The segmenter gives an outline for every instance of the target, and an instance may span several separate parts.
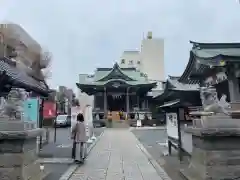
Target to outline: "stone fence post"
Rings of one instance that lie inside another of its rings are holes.
[[[191,161],[188,168],[180,170],[180,172],[186,179],[193,180],[225,180],[236,179],[240,177],[240,129],[236,124],[236,128],[223,128],[225,127],[217,128],[187,128],[186,131],[192,134],[192,141],[193,149],[192,154]],[[232,119],[226,119],[227,123],[227,120],[232,121]]]
[[[0,133],[0,179],[9,180],[27,180],[32,179],[37,180],[41,180],[43,174],[40,169],[40,164],[36,163],[37,158],[36,141],[37,137],[42,133],[42,130],[38,128],[34,129],[26,130],[15,130],[5,131],[1,130]],[[13,126],[16,123],[12,123]]]

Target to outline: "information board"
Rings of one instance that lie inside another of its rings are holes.
[[[39,102],[38,98],[29,98],[24,101],[24,121],[28,122],[32,122],[37,123],[39,118]]]
[[[85,107],[84,116],[86,128],[86,134],[90,139],[90,137],[92,133],[93,123],[93,119],[92,106],[88,105]]]
[[[170,137],[175,138],[173,139],[178,139],[178,124],[177,113],[166,113],[166,122],[167,126],[166,127],[167,131],[167,135]]]

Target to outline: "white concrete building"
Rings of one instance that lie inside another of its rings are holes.
[[[153,38],[152,36],[152,32],[148,32],[147,37],[144,38],[141,43],[141,47],[140,51],[124,51],[120,59],[120,60],[119,64],[121,68],[127,68],[134,67],[148,76],[148,79],[154,82],[157,82],[157,87],[152,91],[157,90],[161,90],[163,85],[162,86],[162,82],[165,80],[164,59],[164,39],[158,38]]]
[[[4,54],[5,54],[8,48],[14,48],[16,53],[17,53],[17,57],[13,58],[18,62],[24,63],[23,64],[28,67],[31,66],[32,62],[38,60],[39,60],[39,56],[42,51],[41,45],[30,36],[20,25],[12,23],[4,22],[0,24],[0,38],[3,42],[5,45],[5,50]]]
[[[158,38],[154,38],[153,39],[151,31],[150,33],[149,31],[147,37],[143,39],[141,44],[140,59],[141,68],[140,69],[144,74],[145,72],[150,80],[163,81],[165,80],[164,61],[164,39]]]
[[[140,70],[140,52],[138,51],[124,51],[121,57],[121,59],[119,65],[122,68],[126,68],[133,67]]]
[[[142,72],[146,74],[150,80],[159,81],[163,81],[165,80],[164,61],[164,40],[160,38],[153,38],[152,36],[152,32],[148,32],[148,33],[147,37],[142,40],[141,46],[141,50],[139,51],[124,51],[121,57],[119,65],[122,68],[136,67],[138,69]]]

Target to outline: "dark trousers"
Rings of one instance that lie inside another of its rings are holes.
[[[81,151],[80,152],[82,157],[83,154],[83,159],[85,159],[86,155],[87,151],[86,153],[86,149],[83,148],[85,147],[83,142],[81,142]],[[76,146],[77,144],[74,140],[72,150],[72,159],[75,159],[76,157]]]
[[[80,161],[83,162],[85,158],[86,155],[85,152],[86,154],[84,142],[79,142],[77,143],[76,144],[76,150],[75,159],[76,161]]]
[[[73,141],[72,152],[72,159],[75,159],[76,149],[76,143],[77,142]]]

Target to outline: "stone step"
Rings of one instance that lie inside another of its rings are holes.
[[[129,128],[129,125],[127,121],[123,120],[113,120],[112,123],[112,128]]]

